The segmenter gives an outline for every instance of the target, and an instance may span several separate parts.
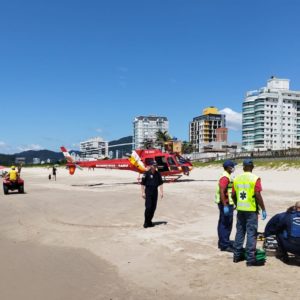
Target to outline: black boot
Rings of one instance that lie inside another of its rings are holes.
[[[144,228],[153,227],[154,227],[154,224],[151,222],[145,222],[143,226]]]
[[[264,266],[265,264],[265,260],[261,260],[257,261],[249,262],[246,263],[247,267],[256,266]]]

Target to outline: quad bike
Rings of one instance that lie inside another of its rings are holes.
[[[7,195],[9,192],[10,191],[18,190],[19,193],[24,193],[24,180],[20,178],[16,179],[18,180],[13,181],[7,178],[4,178],[3,183],[3,190],[5,195]]]

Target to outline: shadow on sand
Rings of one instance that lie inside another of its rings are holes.
[[[125,185],[140,184],[137,182],[127,182],[123,183],[99,183],[83,184],[73,184],[70,186],[79,187],[87,187],[104,186],[110,186]]]
[[[168,222],[166,221],[155,221],[157,222],[152,222],[152,223],[154,226],[167,225]]]
[[[140,182],[136,181],[134,182],[130,182],[106,183],[99,183],[81,184],[73,184],[70,186],[77,187],[88,187],[107,186],[112,186],[131,185],[140,185]],[[217,182],[217,180],[205,179],[201,180],[193,179],[178,179],[180,180],[172,181],[173,182],[168,181],[164,181],[164,183],[177,183],[194,182]]]
[[[21,195],[28,194],[26,192],[20,193],[17,191],[9,191],[9,193],[4,196],[15,195]]]
[[[178,179],[180,180],[174,182],[178,183],[185,182],[216,182],[219,180],[209,179],[198,179],[200,180],[196,179]]]

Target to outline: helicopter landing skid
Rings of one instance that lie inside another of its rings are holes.
[[[181,175],[167,175],[169,176],[164,176],[163,179],[164,182],[167,183],[171,183],[175,182],[181,178],[183,176]]]

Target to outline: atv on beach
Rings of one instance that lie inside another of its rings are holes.
[[[7,195],[9,192],[10,191],[18,190],[19,193],[24,193],[24,180],[20,178],[19,177],[16,181],[12,181],[7,178],[4,178],[3,183],[3,190],[5,195]]]

